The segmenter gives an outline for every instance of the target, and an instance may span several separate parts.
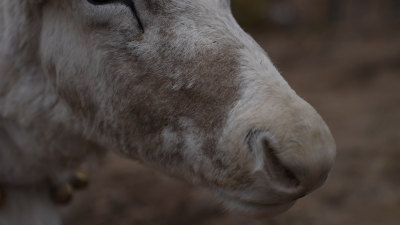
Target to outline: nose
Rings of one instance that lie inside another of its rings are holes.
[[[331,167],[331,157],[321,157],[324,153],[320,148],[321,143],[316,143],[313,150],[307,149],[308,150],[302,149],[303,145],[299,144],[294,147],[282,146],[269,131],[261,130],[252,130],[247,135],[245,140],[250,150],[254,154],[256,161],[255,166],[255,170],[263,170],[267,174],[269,185],[277,193],[284,193],[294,199],[300,198],[322,185],[325,181]]]

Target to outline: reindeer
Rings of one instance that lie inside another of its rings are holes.
[[[69,182],[73,172],[83,164],[101,159],[105,152],[112,150],[121,155],[168,174],[180,177],[194,184],[205,186],[218,196],[228,209],[251,216],[264,217],[283,212],[292,206],[296,200],[322,185],[335,159],[335,143],[327,125],[314,109],[293,91],[277,70],[261,47],[240,28],[231,13],[229,0],[1,0],[0,5],[0,181],[1,192],[0,224],[52,225],[61,223],[50,193]]]

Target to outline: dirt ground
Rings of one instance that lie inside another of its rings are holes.
[[[400,32],[394,31],[387,33],[355,33],[350,30],[338,32],[334,30],[310,34],[289,34],[253,33],[256,39],[266,50],[283,75],[295,90],[318,110],[330,127],[336,139],[338,152],[336,164],[327,182],[322,188],[303,199],[299,200],[295,206],[286,213],[266,221],[257,221],[237,215],[230,214],[220,207],[216,199],[205,190],[160,174],[152,170],[114,156],[108,158],[105,166],[99,169],[93,174],[90,188],[77,195],[73,203],[63,211],[66,225],[220,225],[359,225],[400,225]]]

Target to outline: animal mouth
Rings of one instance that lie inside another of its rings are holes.
[[[243,200],[243,199],[224,196],[223,200],[224,199],[228,207],[239,213],[243,213],[245,215],[249,215],[253,217],[260,218],[264,218],[273,216],[281,213],[286,211],[293,206],[296,202],[296,200],[289,201],[278,203],[267,203],[255,201]]]
[[[286,205],[293,205],[296,201],[297,200],[291,201],[280,203],[266,203],[251,201],[242,200],[238,199],[230,199],[228,200],[234,202],[238,204],[246,205],[259,208],[269,208],[280,207]]]

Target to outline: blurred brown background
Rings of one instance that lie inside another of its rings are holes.
[[[293,88],[319,111],[327,122],[336,138],[338,150],[337,163],[326,184],[321,189],[301,200],[288,212],[267,221],[258,221],[225,212],[207,191],[180,181],[162,175],[154,171],[111,155],[106,161],[106,166],[99,169],[93,174],[91,187],[86,191],[78,194],[72,205],[65,209],[64,218],[67,225],[207,225],[345,225],[400,225],[400,0],[232,0],[233,10],[240,24],[266,49],[272,60]]]

